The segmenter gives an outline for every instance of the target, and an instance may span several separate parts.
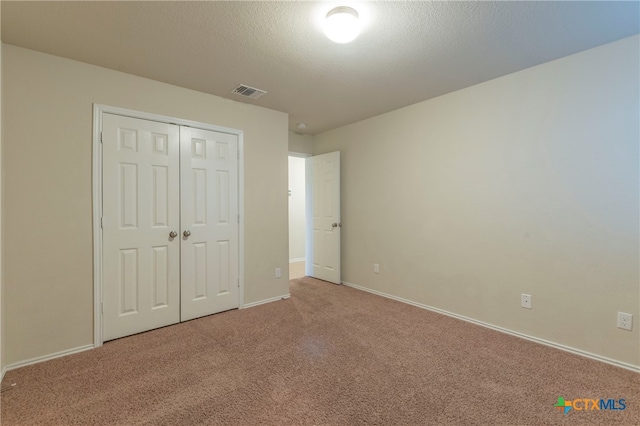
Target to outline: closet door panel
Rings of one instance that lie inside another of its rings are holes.
[[[238,270],[238,139],[236,135],[191,128],[183,126],[180,130],[181,148],[181,192],[182,196],[181,211],[182,222],[181,291],[181,321],[187,320],[239,307]]]
[[[102,147],[103,156],[103,329],[105,341],[176,323],[180,321],[180,238],[170,238],[170,232],[179,230],[180,211],[179,164],[179,126],[103,113]]]

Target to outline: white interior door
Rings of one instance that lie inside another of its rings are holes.
[[[238,234],[238,137],[234,135],[186,127],[181,127],[181,192],[182,196],[181,265],[181,320],[183,321],[239,307]]]
[[[179,130],[178,126],[108,114],[103,114],[103,283],[103,339],[108,340],[179,322],[180,316],[179,272],[180,238],[170,238],[170,231],[179,232],[180,199],[179,188]]]
[[[333,152],[307,158],[307,210],[311,212],[311,220],[307,222],[310,227],[308,234],[306,274],[313,277],[339,284],[341,283],[341,233],[340,204],[340,152]]]

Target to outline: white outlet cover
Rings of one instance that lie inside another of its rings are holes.
[[[529,309],[532,309],[532,296],[528,294],[521,294],[521,307]]]
[[[281,278],[281,268],[275,268],[275,278]]]
[[[618,316],[617,327],[623,329],[631,331],[632,330],[633,322],[633,315],[631,314],[626,313],[622,312],[618,312]]]
[[[374,266],[374,273],[378,273],[380,272],[379,265],[380,264],[375,263]]]

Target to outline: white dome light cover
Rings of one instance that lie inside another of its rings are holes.
[[[328,38],[337,43],[347,43],[353,40],[359,35],[360,29],[360,25],[358,12],[353,8],[345,6],[340,6],[331,10],[327,13],[324,25],[324,31]]]

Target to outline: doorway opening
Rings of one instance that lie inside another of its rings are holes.
[[[342,227],[340,211],[340,152],[336,151],[313,156],[306,154],[289,154],[289,239],[290,279],[308,276],[341,285],[341,231]]]
[[[289,278],[292,279],[300,278],[305,276],[306,243],[306,163],[305,154],[295,154],[291,153],[288,158],[288,176],[289,224]]]

